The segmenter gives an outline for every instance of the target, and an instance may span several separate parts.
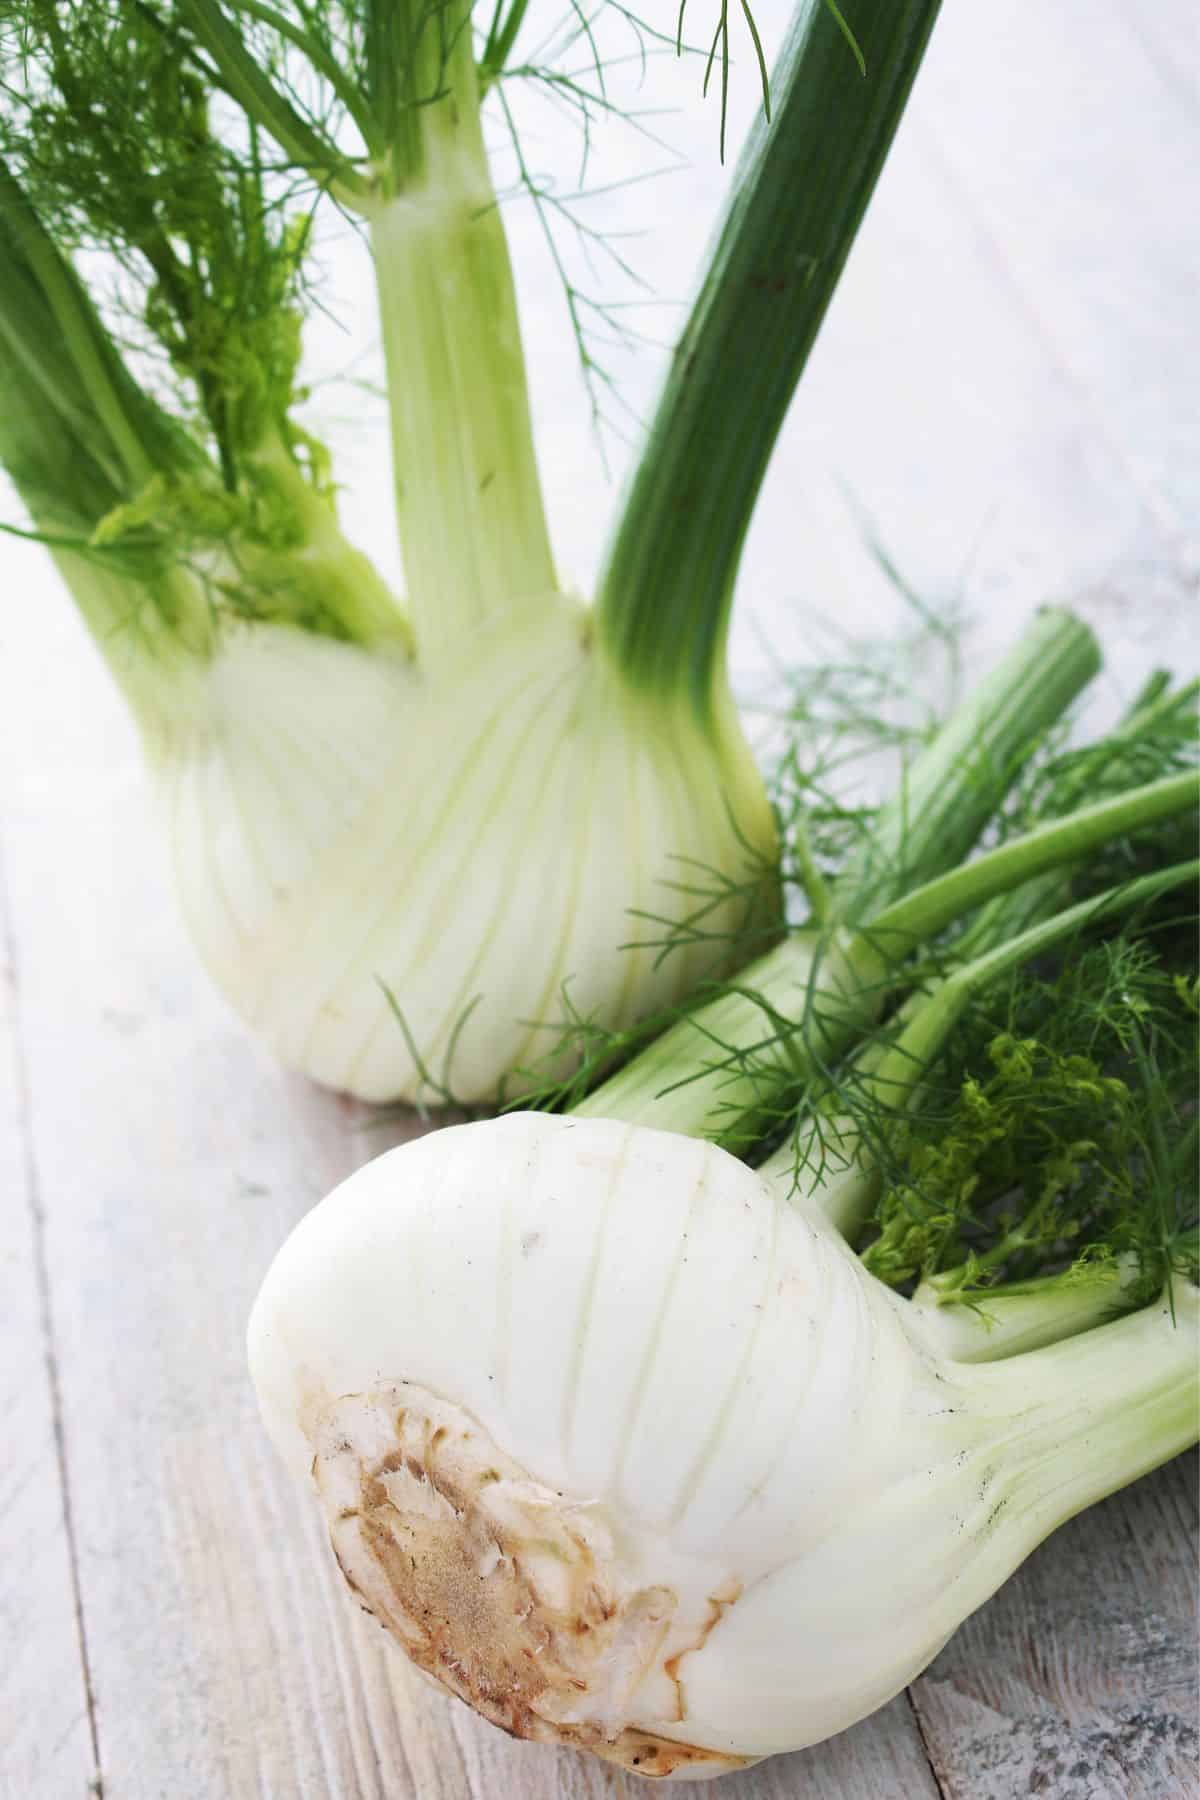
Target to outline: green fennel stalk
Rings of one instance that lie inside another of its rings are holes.
[[[774,444],[894,135],[938,11],[936,0],[866,0],[854,10],[853,30],[867,73],[851,52],[837,17],[819,0],[799,7],[771,79],[772,115],[752,129],[696,302],[679,342],[601,574],[597,606],[599,634],[636,680],[656,689],[686,688],[701,709],[709,704],[714,669],[722,657],[737,568],[753,508]]]
[[[527,0],[501,0],[481,33],[468,1],[104,0],[83,12],[61,0],[28,0],[0,21],[0,251],[0,455],[133,707],[170,818],[181,899],[203,957],[228,997],[285,1060],[366,1098],[489,1097],[524,1063],[565,987],[610,1028],[628,1030],[779,931],[775,823],[729,696],[724,643],[736,564],[771,448],[904,107],[937,7],[863,0],[852,43],[828,8],[802,8],[771,83],[775,104],[739,168],[684,340],[619,514],[594,610],[560,590],[542,498],[508,248],[480,111],[514,67]],[[378,286],[405,597],[402,603],[340,531],[329,454],[302,423],[302,336],[326,214],[334,206],[362,227]],[[726,884],[711,943],[626,950],[628,914],[658,910],[681,859]],[[114,291],[88,291],[98,252],[120,271]],[[739,319],[756,366],[732,353]]]

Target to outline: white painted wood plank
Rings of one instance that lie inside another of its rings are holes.
[[[874,563],[862,521],[868,521],[910,584],[933,605],[958,601],[980,622],[980,651],[1007,641],[1036,604],[1080,600],[1103,627],[1111,667],[1103,680],[1113,696],[1129,691],[1168,642],[1186,639],[1196,600],[1193,565],[1128,471],[1117,444],[1100,430],[1080,386],[1024,303],[968,190],[953,178],[928,135],[905,122],[789,418],[749,536],[733,625],[737,667],[763,666],[762,639],[785,661],[803,656],[816,615],[868,636],[889,634],[904,616],[904,603]],[[1183,400],[1170,371],[1146,348],[1127,372],[1166,408]],[[1108,246],[1114,283],[1119,279],[1121,244],[1117,234]],[[994,62],[986,88],[1004,87],[1009,69]],[[924,87],[917,85],[912,117],[923,117]]]
[[[1196,1793],[1200,1747],[1196,1725],[1196,1457],[1189,1454],[1065,1526],[957,1635],[914,1690],[915,1704],[946,1800],[1011,1800],[1014,1795],[1045,1794],[1056,1800],[1157,1800]]]
[[[198,1800],[333,1796],[338,1800],[585,1800],[633,1791],[619,1771],[507,1740],[385,1658],[382,1634],[345,1595],[312,1505],[278,1469],[255,1415],[241,1344],[247,1311],[266,1264],[292,1224],[332,1183],[388,1140],[354,1109],[281,1075],[251,1046],[208,989],[174,914],[132,732],[65,603],[5,621],[0,702],[12,724],[3,784],[14,925],[22,973],[32,1141],[46,1212],[46,1243],[59,1349],[68,1471],[78,1502],[77,1538],[106,1800],[150,1800],[166,1792]],[[739,1784],[745,1800],[783,1800],[786,1794],[857,1800],[882,1789],[929,1800],[935,1793],[911,1713],[905,1702],[812,1754],[767,1765]]]
[[[56,1428],[52,1355],[42,1278],[37,1197],[32,1189],[18,1030],[16,975],[10,952],[3,863],[0,855],[0,1415],[4,1422],[4,1453],[0,1463],[0,1794],[19,1800],[38,1795],[83,1798],[95,1768]]]
[[[1179,0],[1145,9],[1075,0],[1044,0],[1033,17],[1020,5],[946,9],[929,54],[914,131],[936,143],[942,162],[991,237],[1000,278],[1013,283],[1026,310],[1077,389],[1092,427],[1111,447],[1127,479],[1196,567],[1200,554],[1200,362],[1195,353],[1195,322],[1200,313],[1200,234],[1195,227],[1200,157],[1196,7]],[[1150,15],[1158,39],[1145,36]],[[985,78],[999,68],[1005,79]]]
[[[365,1139],[339,1107],[267,1069],[208,994],[173,918],[129,733],[38,558],[4,546],[6,581],[23,603],[0,617],[5,638],[0,690],[12,741],[5,777],[22,953],[29,986],[37,1149],[47,1197],[55,1307],[62,1320],[69,1460],[79,1504],[85,1610],[94,1639],[101,1745],[110,1796],[320,1795],[431,1800],[574,1800],[637,1791],[620,1775],[502,1739],[388,1665],[371,1624],[347,1611],[311,1513],[281,1479],[259,1437],[241,1365],[241,1321],[268,1254],[307,1204],[365,1153]],[[1128,690],[1145,664],[1183,636],[1194,596],[1163,497],[1186,472],[1192,425],[1150,326],[1126,339],[1127,305],[1084,319],[1087,359],[1030,310],[1007,253],[1004,189],[981,219],[975,195],[921,128],[903,135],[818,352],[753,534],[742,587],[739,657],[752,662],[754,624],[802,643],[804,607],[883,630],[898,608],[867,558],[838,482],[853,487],[905,568],[934,597],[962,581],[1000,639],[1036,601],[1085,589],[1117,652],[1114,681]],[[916,1692],[955,1800],[994,1800],[1018,1790],[987,1770],[997,1732],[1036,1748],[1047,1715],[1051,1742],[1091,1728],[1111,1669],[1120,1672],[1122,1716],[1167,1717],[1154,1636],[1127,1608],[1130,1593],[1161,1619],[1171,1607],[1187,1521],[1149,1500],[1163,1476],[1069,1528],[953,1644]],[[932,1790],[901,1703],[833,1744],[738,1780],[739,1795],[928,1795]],[[1068,1594],[1075,1628],[1052,1634],[1047,1656],[1072,1668],[1096,1645],[1065,1728],[999,1625],[1038,1571],[1049,1616]],[[990,131],[1029,50],[1014,21],[1028,9],[947,8],[937,41],[986,45]],[[584,464],[555,454],[547,460],[565,517],[584,545],[600,541]],[[1037,49],[1041,88],[1024,78],[1022,129],[1036,103],[1043,126],[1071,82],[1077,42],[1065,67]],[[1146,1565],[1115,1561],[1110,1519],[1137,1518]],[[1120,213],[1088,279],[1108,286],[1124,254]],[[976,1682],[994,1732],[956,1710],[958,1683]],[[1086,7],[1086,29],[1113,44],[1114,6]],[[1157,244],[1140,241],[1138,284],[1155,277]],[[1073,1542],[1092,1587],[1057,1569]],[[923,81],[913,107],[918,123],[937,111]],[[52,1800],[75,1790],[66,1764],[62,1784],[32,1788]],[[1130,343],[1117,386],[1106,359]],[[385,522],[387,506],[368,491],[360,505]],[[1023,242],[1053,246],[1053,219]],[[1174,448],[1155,463],[1156,420]],[[1174,29],[1156,38],[1160,72]],[[1108,1624],[1092,1602],[1103,1584]],[[1129,455],[1149,476],[1127,479]]]
[[[47,1219],[47,1258],[56,1311],[68,1466],[76,1503],[80,1575],[93,1649],[102,1766],[108,1795],[372,1794],[379,1791],[371,1742],[380,1684],[357,1680],[353,1619],[329,1581],[315,1527],[275,1467],[254,1419],[240,1342],[251,1291],[289,1222],[356,1157],[342,1111],[260,1064],[210,995],[179,930],[163,879],[131,733],[68,608],[41,614],[20,649],[7,636],[3,703],[12,726],[5,789],[14,927],[24,976],[33,1142]]]
[[[1166,0],[1165,4],[1136,10],[1137,28],[1142,48],[1154,65],[1162,81],[1175,96],[1179,103],[1200,115],[1200,12],[1186,0]]]

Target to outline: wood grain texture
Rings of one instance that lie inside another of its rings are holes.
[[[389,1653],[380,1630],[356,1611],[330,1558],[315,1507],[278,1468],[256,1418],[242,1351],[246,1315],[265,1266],[292,1224],[339,1178],[413,1126],[375,1130],[361,1111],[279,1073],[227,1018],[196,966],[165,883],[162,843],[146,822],[147,793],[132,732],[65,607],[22,628],[21,657],[4,657],[0,702],[15,723],[7,765],[4,840],[13,865],[12,906],[23,988],[31,1144],[43,1195],[69,1478],[78,1500],[78,1559],[106,1800],[150,1800],[166,1791],[195,1800],[245,1800],[263,1794],[360,1800],[582,1799],[635,1792],[622,1774],[577,1758],[511,1742],[433,1691]],[[739,1783],[746,1800],[784,1800],[784,1795],[936,1794],[909,1706],[904,1701],[811,1755],[771,1762]],[[32,1793],[53,1800],[79,1789],[38,1779]],[[58,682],[89,701],[63,714]],[[26,682],[22,669],[52,666],[56,682]]]
[[[398,1134],[273,1069],[212,996],[179,925],[131,728],[39,552],[6,544],[0,628],[0,827],[21,1011],[17,1030],[0,1025],[0,1388],[10,1445],[0,1472],[0,1792],[14,1800],[81,1800],[95,1772],[82,1648],[86,1644],[106,1800],[636,1800],[645,1790],[619,1771],[505,1739],[413,1676],[343,1593],[314,1510],[278,1470],[256,1420],[241,1348],[245,1316],[268,1259],[295,1220],[342,1175]],[[846,482],[907,574],[935,599],[963,588],[994,645],[1041,599],[1079,596],[1111,648],[1108,698],[1129,692],[1151,660],[1193,657],[1200,408],[1187,395],[1196,308],[1177,188],[1200,157],[1200,100],[1183,44],[1196,16],[1184,0],[1165,0],[1142,19],[1114,0],[1047,0],[1030,38],[1026,8],[950,8],[796,411],[749,544],[737,641],[742,670],[756,666],[755,621],[785,649],[803,647],[814,609],[866,635],[888,629],[900,605],[867,551]],[[1064,1800],[1168,1800],[1194,1793],[1194,1462],[1181,1461],[1066,1527],[964,1628],[908,1697],[817,1750],[766,1764],[723,1791],[758,1800],[1005,1800],[1032,1792]],[[74,1534],[69,1541],[56,1435],[58,1407]]]
[[[913,1691],[914,1704],[946,1800],[1007,1800],[1016,1795],[1046,1795],[1058,1800],[1159,1800],[1196,1794],[1200,1785],[1200,1742],[1197,1731],[1196,1566],[1197,1460],[1188,1454],[1072,1522],[1031,1558],[990,1604],[968,1620]]]
[[[19,1032],[18,1000],[3,868],[0,858],[0,1416],[4,1422],[4,1450],[0,1465],[0,1793],[18,1800],[24,1795],[83,1794],[95,1768],[84,1662],[76,1612],[77,1598],[60,1458],[58,1371],[53,1367],[41,1238],[42,1220],[27,1132],[26,1084]]]
[[[928,86],[916,131],[936,147],[949,179],[966,197],[1016,298],[1073,387],[1081,415],[1178,552],[1196,557],[1195,527],[1200,513],[1200,368],[1189,323],[1200,313],[1200,235],[1182,226],[1179,201],[1196,185],[1197,101],[1170,72],[1197,74],[1184,52],[1183,36],[1196,45],[1195,9],[1166,7],[1155,29],[1180,29],[1174,55],[1165,62],[1144,30],[1144,10],[1115,5],[1085,9],[1075,0],[1049,0],[1037,10],[1036,55],[1027,54],[1029,23],[1018,8],[995,7],[986,22],[959,23],[951,15],[922,75]],[[967,29],[978,62],[1005,69],[1008,79],[981,84],[963,80]],[[1160,370],[1159,379],[1131,379],[1139,371]],[[1048,67],[1070,77],[1048,83]]]

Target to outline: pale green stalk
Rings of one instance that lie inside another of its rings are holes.
[[[1129,1295],[1140,1275],[1136,1257],[1125,1256],[1065,1280],[1057,1274],[991,1294],[977,1295],[968,1303],[943,1294],[938,1275],[919,1283],[908,1305],[925,1341],[941,1355],[962,1362],[998,1361],[1072,1337],[1106,1323],[1129,1306]]]
[[[1011,1528],[1021,1533],[1027,1550],[1071,1517],[1195,1444],[1200,1418],[1200,1390],[1197,1330],[1200,1323],[1200,1292],[1181,1283],[1174,1293],[1134,1314],[1016,1358],[980,1364],[971,1370],[972,1396],[982,1412],[994,1395],[998,1423],[1016,1388],[1027,1384],[1026,1418],[1014,1437],[1004,1430],[996,1439],[996,1454],[1005,1471],[1001,1484]],[[1005,1558],[1007,1530],[1003,1523],[981,1556]]]
[[[979,905],[1059,867],[1070,866],[1103,843],[1170,818],[1200,804],[1200,773],[1185,771],[1136,788],[1051,821],[936,879],[875,914],[868,929],[881,946],[894,938],[896,955],[930,938],[956,918],[965,916]]]
[[[911,899],[884,910],[855,934],[845,930],[794,933],[777,949],[751,966],[716,998],[699,1005],[659,1036],[646,1050],[572,1109],[585,1115],[623,1118],[709,1138],[736,1152],[749,1148],[781,1096],[837,1058],[904,982],[903,955],[979,904],[1131,829],[1190,810],[1200,797],[1200,777],[1186,774],[1154,783],[1009,842],[970,865],[924,885]],[[1005,945],[969,964],[920,1008],[901,1056],[926,1056],[950,1028],[975,983],[990,979],[1011,965],[1012,945]],[[1071,928],[1103,914],[1103,900],[1086,902],[1022,934],[1017,960],[1034,953],[1039,942],[1053,943],[1067,920]],[[1192,872],[1190,866],[1146,878],[1148,895],[1156,881],[1168,886]],[[1140,884],[1132,883],[1116,895],[1136,893]],[[898,1079],[891,1070],[880,1082]]]
[[[523,352],[508,248],[483,142],[467,0],[433,10],[422,0],[396,0],[392,27],[407,32],[406,94],[395,102],[396,137],[366,215],[369,223],[387,368],[397,510],[410,610],[423,663],[432,670],[461,661],[481,632],[501,619],[534,617],[560,604],[535,455]]]
[[[1170,676],[1159,670],[1148,681],[1128,711],[1103,741],[1100,758],[1086,757],[1070,766],[1053,787],[1049,809],[1055,817],[1068,814],[1093,799],[1102,798],[1114,767],[1119,772],[1139,742],[1151,741],[1167,719],[1194,712],[1200,683],[1194,681],[1178,689],[1172,687]],[[958,953],[967,959],[1055,909],[1067,896],[1075,867],[1067,861],[1043,877],[1035,879],[981,907],[956,946]]]
[[[904,987],[903,957],[996,894],[1004,893],[1133,829],[1192,809],[1200,796],[1200,777],[1188,772],[1135,790],[1033,831],[925,884],[862,920],[858,891],[834,895],[841,917],[860,917],[857,931],[838,924],[819,932],[797,932],[746,970],[735,986],[694,1009],[573,1109],[585,1115],[623,1118],[708,1137],[735,1151],[750,1147],[781,1097],[846,1049],[886,1000]],[[938,741],[920,758],[916,774],[923,785],[940,765],[947,785],[955,779]],[[958,792],[963,811],[979,806],[988,790],[969,779]],[[871,895],[885,891],[881,869],[869,858],[864,880]],[[1007,677],[1028,675],[1019,653],[1004,666]],[[890,831],[890,816],[902,802],[893,802],[884,818]],[[931,860],[940,843],[925,852]],[[948,732],[957,738],[957,719]]]

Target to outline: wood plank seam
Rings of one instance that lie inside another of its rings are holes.
[[[103,1800],[104,1789],[99,1742],[98,1715],[89,1658],[76,1535],[64,1431],[62,1389],[57,1356],[46,1245],[46,1221],[31,1128],[29,1073],[22,1031],[21,977],[3,857],[0,853],[0,935],[11,986],[16,1034],[15,1050],[21,1138],[33,1247],[34,1274],[42,1341],[42,1357],[46,1378],[77,1644],[86,1705],[92,1766],[89,1790],[94,1800]]]
[[[930,1777],[941,1800],[949,1800],[948,1790],[942,1783],[930,1741],[926,1734],[925,1726],[916,1698],[913,1686],[911,1684],[905,1691],[905,1699],[912,1717],[922,1749],[929,1766]]]

